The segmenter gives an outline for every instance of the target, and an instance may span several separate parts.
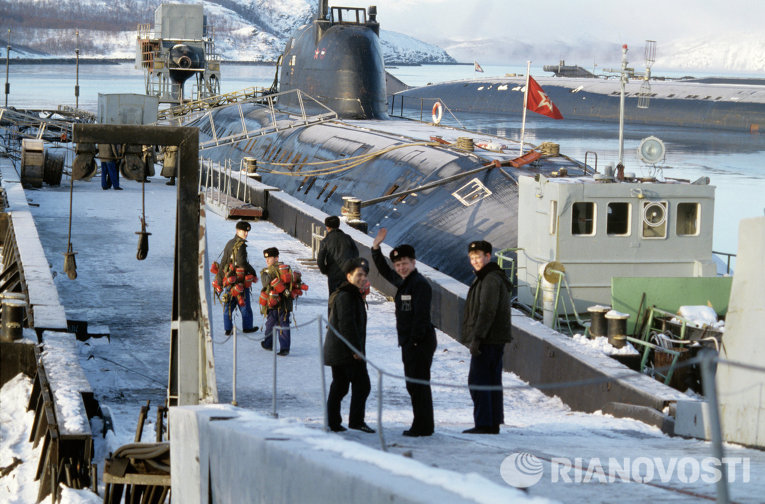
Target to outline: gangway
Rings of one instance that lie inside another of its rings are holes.
[[[325,122],[337,119],[337,113],[311,96],[297,89],[266,95],[257,101],[266,107],[271,120],[268,124],[256,129],[248,129],[241,102],[237,104],[242,128],[240,132],[221,137],[218,134],[211,110],[207,112],[206,117],[210,124],[211,140],[200,142],[199,149],[204,150],[225,145],[233,144],[259,136],[263,136],[281,131]],[[280,97],[296,92],[300,110],[300,114],[294,114],[275,108],[275,102]],[[326,110],[325,112],[313,115],[307,115],[305,101],[313,102],[315,108]],[[286,118],[277,120],[277,112]],[[225,129],[227,129],[232,125],[228,122]]]
[[[92,122],[92,114],[81,116],[86,120],[80,121],[69,119],[52,119],[55,114],[73,116],[72,111],[32,110],[18,110],[7,108],[0,108],[0,129],[8,130],[13,135],[18,137],[40,139],[51,141],[66,141],[71,138],[72,126],[73,122]]]
[[[182,118],[181,122],[192,119],[195,112],[204,112],[211,109],[236,103],[241,103],[264,96],[268,88],[256,87],[250,87],[224,94],[207,97],[197,100],[184,102],[184,103],[158,111],[157,121],[167,121]]]

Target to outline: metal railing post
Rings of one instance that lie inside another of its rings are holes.
[[[377,416],[377,425],[381,447],[382,451],[387,451],[384,435],[382,419],[383,399],[383,373],[381,369],[377,369],[378,373],[378,393]]]
[[[327,399],[325,369],[323,354],[323,330],[322,328],[323,318],[320,314],[317,318],[319,342],[318,349],[319,347],[319,357],[321,381],[322,397],[323,425],[324,432],[329,431],[328,424]]]
[[[701,367],[702,375],[704,395],[708,402],[712,450],[714,456],[720,464],[720,477],[716,484],[717,494],[717,503],[726,504],[730,502],[728,487],[728,474],[726,465],[724,462],[722,431],[719,413],[719,407],[715,379],[715,372],[714,365],[717,354],[710,350],[705,350],[702,355]]]
[[[274,418],[278,418],[276,392],[277,394],[277,338],[276,331],[279,330],[279,336],[281,333],[281,326],[275,326],[272,330],[272,348],[273,370],[272,397],[272,415]]]
[[[232,317],[233,333],[233,376],[232,383],[233,381],[232,390],[232,405],[237,406],[238,404],[236,399],[237,381],[237,329]]]

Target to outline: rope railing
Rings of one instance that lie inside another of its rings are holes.
[[[384,376],[409,383],[438,387],[484,391],[525,390],[535,389],[543,391],[602,384],[635,377],[635,371],[620,373],[611,376],[533,385],[528,384],[506,385],[472,385],[463,383],[459,384],[414,378],[388,371],[381,365],[370,359],[330,324],[322,314],[312,320],[302,324],[294,324],[295,329],[309,326],[316,322],[318,327],[318,343],[322,397],[323,421],[323,430],[328,432],[327,392],[324,359],[323,355],[324,335],[323,327],[330,331],[350,350],[377,372],[377,429],[381,451],[387,451],[383,422]],[[675,369],[699,365],[701,369],[705,396],[710,405],[710,425],[713,455],[721,461],[724,456],[719,410],[718,393],[716,389],[715,377],[716,365],[727,365],[765,374],[765,367],[738,362],[720,358],[714,350],[707,349],[701,351],[699,355],[674,365]],[[272,415],[277,418],[277,375],[276,342],[278,333],[288,328],[283,326],[274,326],[273,345]],[[717,484],[718,502],[728,502],[727,476],[725,472],[725,467],[721,467],[722,475]],[[672,365],[655,369],[661,372],[669,371]]]

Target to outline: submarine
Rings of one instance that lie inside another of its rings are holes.
[[[638,78],[627,81],[625,92],[625,121],[631,124],[700,128],[755,133],[765,129],[765,86],[762,79],[708,79],[650,80],[650,93],[643,93],[645,80]],[[438,100],[452,111],[520,117],[523,111],[525,76],[457,80],[411,88],[390,95],[391,110],[408,110],[412,112],[431,108]],[[615,123],[619,121],[620,107],[620,81],[617,77],[608,79],[579,75],[575,77],[534,76],[534,78],[567,120],[583,120]],[[641,107],[641,100],[650,99],[648,107]]]
[[[639,178],[629,173],[609,173],[561,154],[558,145],[550,142],[520,148],[516,140],[398,117],[387,112],[386,81],[376,8],[330,7],[322,0],[313,22],[298,29],[290,39],[280,60],[278,93],[247,102],[213,108],[187,124],[198,127],[202,159],[237,168],[327,214],[340,215],[345,209],[348,224],[362,220],[371,236],[381,227],[387,228],[387,245],[407,243],[415,247],[418,260],[461,282],[470,283],[474,275],[467,265],[467,246],[473,240],[488,240],[499,253],[525,269],[518,271],[519,297],[531,304],[546,264],[563,260],[578,313],[589,303],[609,303],[611,276],[639,276],[647,274],[705,276],[714,275],[711,242],[714,189],[707,178],[692,184]],[[651,251],[648,260],[637,252]]]
[[[468,243],[482,238],[491,242],[497,250],[515,246],[519,174],[548,174],[562,170],[574,174],[584,174],[582,167],[561,156],[535,155],[533,162],[516,161],[518,150],[502,153],[482,150],[475,145],[483,142],[510,143],[508,139],[391,117],[386,112],[386,81],[376,8],[331,7],[323,0],[312,23],[298,29],[286,44],[279,71],[278,106],[250,103],[220,107],[187,124],[199,128],[201,146],[224,136],[273,128],[271,133],[203,150],[199,155],[216,163],[230,160],[235,168],[245,158],[255,158],[263,183],[275,186],[327,214],[340,215],[346,198],[356,198],[370,233],[380,226],[388,228],[388,243],[409,243],[417,250],[417,259],[461,281],[470,281],[470,273],[464,263]],[[326,107],[335,111],[336,119],[296,127],[283,126],[302,111],[318,113]]]

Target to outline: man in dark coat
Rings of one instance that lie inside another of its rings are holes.
[[[327,234],[321,242],[319,248],[317,255],[317,263],[319,268],[322,273],[328,276],[328,281],[329,293],[331,294],[346,280],[345,275],[342,270],[344,263],[348,260],[359,256],[359,252],[355,243],[351,237],[339,229],[340,225],[340,219],[336,216],[330,216],[325,219],[325,225],[327,230]]]
[[[286,328],[278,330],[279,351],[277,355],[284,356],[289,354],[291,341],[290,320],[293,304],[288,288],[279,295],[277,304],[273,308],[269,305],[266,309],[265,339],[261,343],[261,347],[265,350],[272,350],[274,327]],[[280,276],[279,265],[279,250],[275,247],[271,247],[263,251],[267,266],[261,272],[261,279],[263,288],[261,292],[268,292],[272,281]]]
[[[256,271],[249,263],[247,258],[246,241],[251,225],[245,221],[239,221],[236,225],[236,236],[228,242],[224,248],[216,277],[217,285],[224,285],[224,277],[231,275],[237,276],[237,268],[243,268],[243,276],[252,274],[252,278],[257,279]],[[253,326],[253,315],[250,303],[250,288],[243,289],[244,305],[239,305],[238,301],[235,296],[228,296],[223,299],[224,319],[224,327],[226,335],[231,335],[233,328],[231,317],[235,308],[239,308],[242,318],[242,324],[243,332],[248,333],[257,331],[258,327]]]
[[[332,368],[332,380],[327,401],[328,424],[331,431],[338,432],[347,430],[342,426],[341,404],[351,385],[352,388],[348,427],[370,433],[376,432],[365,423],[365,403],[371,389],[366,363],[364,359],[366,336],[366,303],[361,292],[366,282],[369,269],[367,261],[361,258],[347,260],[343,268],[346,280],[331,295],[329,301],[329,321],[330,325],[323,349],[324,363]],[[334,333],[333,328],[355,348],[354,351]]]
[[[468,250],[469,259],[476,276],[469,289],[465,306],[462,334],[463,343],[470,347],[471,359],[468,381],[469,386],[476,385],[502,386],[502,360],[505,344],[511,341],[511,319],[510,296],[513,285],[497,264],[491,261],[492,245],[483,240],[470,243]],[[471,390],[471,395],[474,405],[474,417],[475,427],[463,432],[474,434],[499,434],[499,425],[504,422],[502,390]]]
[[[395,268],[395,272],[389,267],[380,249],[380,245],[388,232],[385,228],[381,228],[373,242],[372,251],[372,258],[380,274],[397,288],[395,299],[396,326],[398,335],[398,343],[401,348],[405,377],[430,381],[430,369],[437,343],[435,333],[430,317],[432,290],[428,280],[416,270],[415,250],[411,245],[402,244],[391,251],[390,258]],[[407,381],[406,387],[411,399],[414,417],[411,428],[402,432],[405,437],[429,436],[433,434],[434,426],[431,386]]]
[[[123,190],[119,185],[119,174],[118,163],[124,152],[124,146],[108,144],[98,144],[99,157],[101,160],[101,183],[102,189],[107,190],[112,187],[116,190]]]

